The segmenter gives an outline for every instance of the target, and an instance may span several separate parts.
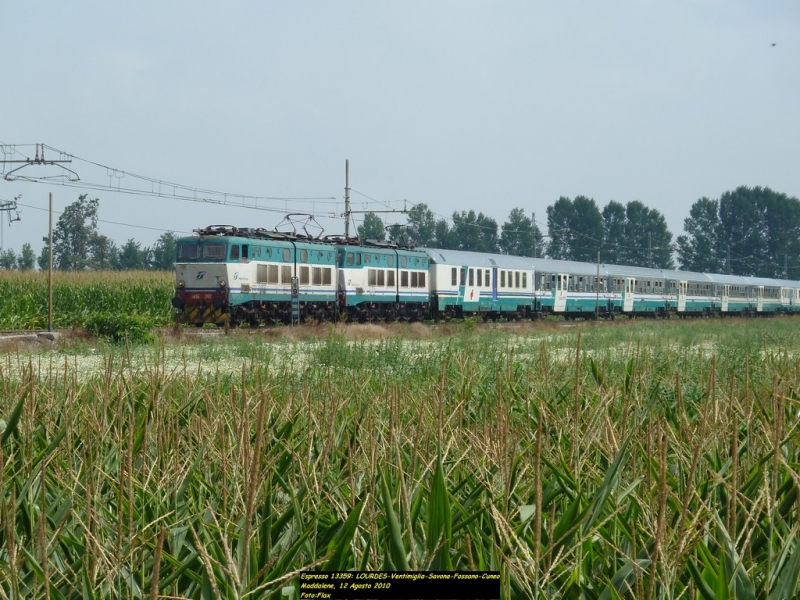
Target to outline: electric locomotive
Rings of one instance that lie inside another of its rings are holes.
[[[302,319],[333,320],[337,317],[336,250],[329,244],[320,243],[304,236],[222,225],[216,225],[196,230],[197,235],[178,239],[176,268],[177,288],[172,303],[177,310],[176,322],[201,326],[206,323],[235,326],[246,323],[253,327],[280,322],[291,323],[293,285],[299,296]]]

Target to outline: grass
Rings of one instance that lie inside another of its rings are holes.
[[[446,329],[444,335],[393,327],[381,332],[330,327],[325,335],[297,341],[233,335],[200,342],[133,347],[100,345],[92,357],[58,353],[6,354],[0,364],[0,520],[0,598],[75,597],[280,598],[292,593],[299,569],[500,569],[504,598],[790,598],[795,594],[800,566],[797,532],[800,459],[797,428],[800,338],[795,320],[659,323],[637,321],[610,326],[534,327],[509,332],[501,328]]]

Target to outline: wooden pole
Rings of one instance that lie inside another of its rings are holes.
[[[52,294],[53,288],[53,195],[51,191],[49,195],[49,216],[48,259],[48,331],[53,332],[53,298]]]

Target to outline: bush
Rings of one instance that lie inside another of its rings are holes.
[[[85,319],[83,326],[88,331],[97,337],[107,339],[114,342],[122,342],[126,340],[132,343],[143,343],[152,341],[154,337],[150,332],[155,325],[152,319],[139,315],[134,315],[110,313],[93,313]]]

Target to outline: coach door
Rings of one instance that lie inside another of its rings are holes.
[[[685,280],[683,280],[678,283],[677,290],[677,312],[681,313],[686,311],[686,304],[688,289],[688,282]]]
[[[721,312],[725,313],[728,312],[729,296],[730,290],[730,286],[726,284],[722,286],[721,307]]]
[[[559,275],[552,275],[553,292],[554,300],[554,313],[562,313],[566,311],[567,295],[568,291],[568,275],[557,274]]]
[[[625,278],[625,286],[623,294],[623,312],[633,312],[634,306],[634,295],[636,283],[636,278]]]
[[[755,286],[756,300],[756,312],[762,312],[763,308],[764,286]]]
[[[492,279],[491,283],[492,285],[492,300],[496,302],[498,299],[498,292],[497,288],[498,284],[498,272],[497,267],[492,267]]]

